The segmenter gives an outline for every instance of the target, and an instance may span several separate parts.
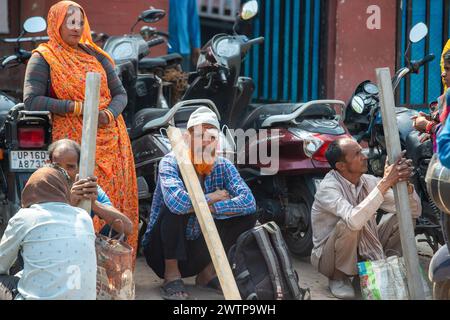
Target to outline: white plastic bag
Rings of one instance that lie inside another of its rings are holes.
[[[375,261],[369,261],[359,262],[358,266],[362,295],[365,300],[409,300],[409,294],[408,290],[405,263],[403,257],[393,256]],[[431,299],[431,293],[422,270],[420,270],[426,298],[427,300]]]

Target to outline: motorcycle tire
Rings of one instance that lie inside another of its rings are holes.
[[[436,300],[450,300],[450,280],[446,280],[446,281],[439,282],[435,282],[433,285],[433,299]]]
[[[289,197],[289,202],[302,203],[306,206],[308,220],[303,222],[306,224],[303,226],[299,225],[298,228],[283,229],[283,235],[288,248],[293,254],[299,257],[306,257],[310,256],[313,247],[312,236],[311,210],[314,198],[305,183],[299,183],[294,186]]]

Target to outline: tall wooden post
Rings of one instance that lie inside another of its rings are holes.
[[[407,271],[407,279],[410,298],[414,300],[425,300],[425,295],[421,277],[416,243],[409,202],[407,186],[407,182],[400,182],[393,187],[399,224],[400,234],[402,249]],[[376,70],[376,72],[380,94],[381,110],[388,158],[391,165],[401,154],[401,149],[400,140],[395,109],[395,102],[389,68],[381,68]]]
[[[85,98],[83,112],[83,123],[80,162],[79,178],[83,179],[93,175],[95,167],[96,144],[99,109],[100,87],[101,74],[89,72],[86,77]],[[91,209],[91,202],[88,200],[82,200],[78,206],[84,209],[90,214]]]
[[[186,187],[189,195],[203,234],[215,269],[224,294],[225,299],[230,300],[240,300],[241,298],[234,278],[224,249],[211,213],[201,186],[194,168],[188,154],[188,149],[181,134],[180,129],[173,127],[169,127],[168,131],[168,135],[176,158]]]

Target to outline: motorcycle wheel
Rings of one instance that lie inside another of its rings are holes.
[[[426,239],[426,241],[430,247],[433,251],[433,253],[436,253],[440,246],[445,244],[445,241],[442,233],[440,229],[433,229],[429,228],[431,229],[425,229],[423,233]]]
[[[435,282],[433,285],[433,299],[436,300],[450,300],[450,280],[446,280],[446,281],[439,282]]]
[[[304,182],[300,184],[296,184],[289,196],[289,201],[295,203],[300,203],[304,205],[306,212],[307,219],[303,219],[296,228],[288,228],[283,231],[283,235],[286,243],[290,251],[295,255],[301,257],[306,257],[310,256],[313,246],[312,237],[311,210],[314,198]]]

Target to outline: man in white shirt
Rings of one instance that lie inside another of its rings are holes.
[[[0,243],[0,299],[44,299],[75,300],[96,299],[96,272],[95,235],[92,220],[86,211],[69,205],[70,191],[70,179],[64,169],[45,167],[35,171],[28,181],[22,193],[22,208],[10,220]],[[24,268],[19,277],[9,276],[8,272],[18,256],[20,250],[23,258]]]
[[[311,263],[323,274],[329,278],[329,284],[332,294],[338,298],[345,299],[351,299],[355,297],[355,293],[349,278],[358,274],[357,262],[364,260],[377,260],[393,254],[401,254],[401,247],[395,203],[392,187],[399,182],[408,181],[412,172],[411,161],[403,158],[399,159],[392,165],[386,166],[383,178],[367,175],[367,158],[362,152],[361,146],[355,141],[351,139],[341,139],[330,144],[326,154],[327,159],[333,169],[325,177],[321,183],[315,197],[312,209],[312,225],[314,246],[311,256]],[[421,212],[421,202],[412,185],[408,184],[412,218],[417,218]],[[385,215],[377,225],[376,217],[378,208],[390,213]]]

